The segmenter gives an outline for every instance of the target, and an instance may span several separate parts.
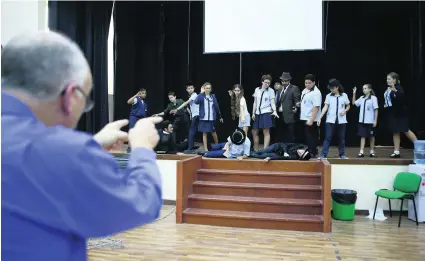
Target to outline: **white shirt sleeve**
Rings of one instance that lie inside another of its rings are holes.
[[[137,104],[137,98],[134,98],[133,103],[133,105]]]
[[[275,99],[275,93],[274,89],[269,87],[268,89],[270,96],[270,100]]]
[[[193,101],[197,98],[197,94],[196,93],[192,93],[189,99],[189,100]]]
[[[361,107],[361,103],[362,97],[359,98],[354,102],[355,106],[359,107],[360,105]]]
[[[322,102],[322,96],[320,92],[321,91],[317,91],[314,95],[313,100],[313,106],[318,107],[320,107]]]
[[[244,97],[243,96],[240,100],[240,105],[241,107],[245,107],[246,105],[246,101]]]
[[[330,97],[329,99],[330,95],[329,93],[327,96],[326,94],[325,101],[324,103],[329,105],[330,103],[330,99],[329,101]]]
[[[376,96],[372,96],[372,105],[374,110],[379,108],[378,101]]]
[[[345,93],[344,92],[345,106],[346,106],[350,104],[350,102],[347,94]]]

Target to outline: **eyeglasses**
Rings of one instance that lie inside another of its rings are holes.
[[[85,97],[85,102],[84,113],[86,113],[92,110],[94,106],[94,102],[90,97],[90,95],[85,93],[81,87],[77,86],[76,85],[76,89]],[[66,90],[65,88],[61,93],[61,97],[62,96],[65,94]]]

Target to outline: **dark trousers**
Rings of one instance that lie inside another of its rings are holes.
[[[309,149],[313,156],[316,156],[318,153],[318,149],[317,149],[319,138],[319,129],[315,121],[311,126],[305,125],[306,121],[304,121],[305,135],[305,140],[307,144]]]
[[[335,127],[337,130],[339,145],[339,155],[340,157],[345,155],[345,141],[346,125],[348,124],[338,124],[326,123],[325,126],[325,141],[324,139],[321,155],[322,157],[326,157],[328,154],[331,144],[334,132],[335,132]]]
[[[179,143],[183,142],[187,137],[189,128],[189,119],[188,114],[184,113],[185,114],[177,115],[175,116],[173,122],[174,133],[176,134],[176,142]]]
[[[275,137],[274,142],[275,143],[279,142],[294,143],[295,141],[295,123],[285,123],[283,119],[276,119]]]
[[[133,128],[138,120],[144,117],[138,117],[134,115],[130,115],[129,120],[129,129]]]
[[[188,139],[188,150],[193,150],[194,145],[194,141],[196,133],[198,132],[199,116],[196,116],[192,118],[189,132]]]
[[[211,144],[211,148],[210,151],[206,152],[204,155],[204,157],[215,158],[222,158],[226,157],[223,155],[225,152],[225,150],[223,150],[224,145],[225,147],[226,142],[222,142],[222,143],[215,144]]]

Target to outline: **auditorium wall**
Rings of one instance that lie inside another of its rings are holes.
[[[350,189],[358,191],[358,198],[356,204],[356,210],[366,210],[373,209],[376,200],[375,191],[381,189],[393,189],[392,186],[396,174],[408,170],[408,166],[398,165],[345,165],[332,164],[332,189]],[[176,176],[177,160],[158,160],[158,165],[160,169],[163,183],[163,199],[167,201],[176,201]],[[378,207],[388,211],[389,209],[387,200],[381,199],[379,202]],[[400,210],[400,202],[396,200],[393,200],[392,205],[393,210]],[[405,202],[403,209],[407,211],[407,202]]]
[[[1,44],[3,45],[7,43],[12,37],[16,35],[24,32],[31,31],[46,30],[48,28],[47,15],[48,13],[47,0],[37,1],[24,1],[20,0],[16,1],[9,1],[1,1]]]

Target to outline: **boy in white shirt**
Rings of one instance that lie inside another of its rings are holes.
[[[315,85],[315,77],[311,74],[307,74],[304,79],[305,81],[305,89],[301,92],[300,111],[300,120],[305,122],[305,134],[306,142],[310,151],[310,152],[314,158],[318,153],[317,144],[318,146],[319,133],[317,124],[315,124],[319,119],[321,113],[321,109],[322,97],[320,90]]]

